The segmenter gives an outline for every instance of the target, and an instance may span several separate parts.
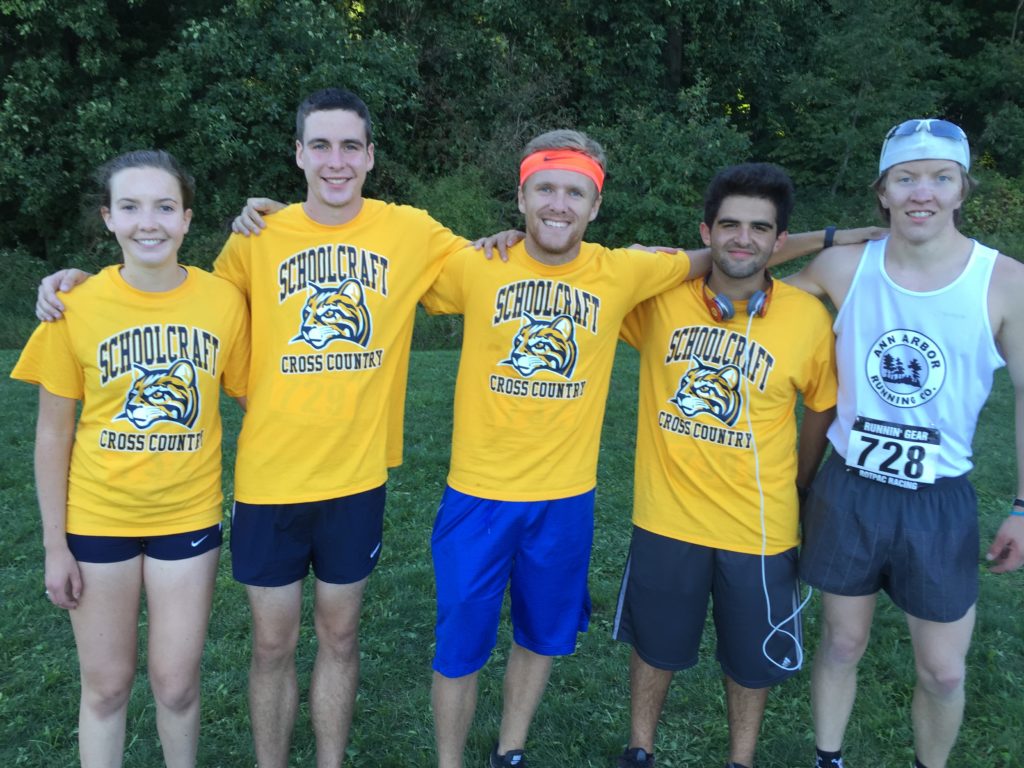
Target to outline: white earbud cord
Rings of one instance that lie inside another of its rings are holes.
[[[767,536],[764,492],[760,477],[759,456],[750,411],[750,385],[746,369],[741,376],[744,384],[744,404],[747,426],[751,442],[754,463],[755,479],[759,496],[759,507],[761,531],[761,578],[765,600],[768,624],[772,628],[762,642],[762,653],[774,666],[787,671],[802,668],[804,656],[801,640],[794,634],[783,627],[796,619],[813,596],[813,589],[809,587],[806,595],[793,612],[777,624],[773,620],[765,566],[767,543]],[[768,652],[768,643],[777,633],[792,639],[796,652],[795,663],[786,658],[781,662],[774,659]],[[750,334],[754,315],[750,314],[748,319],[745,351],[750,349]]]

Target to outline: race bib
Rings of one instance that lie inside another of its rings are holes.
[[[920,486],[934,483],[936,466],[940,445],[940,435],[938,429],[923,427],[915,427],[858,416],[853,425],[846,454],[847,467],[866,479],[910,489],[916,489]]]

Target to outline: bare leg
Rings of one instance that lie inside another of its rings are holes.
[[[220,549],[214,549],[192,558],[172,561],[143,557],[143,573],[149,618],[148,659],[150,682],[156,704],[157,727],[167,768],[193,768],[196,764],[200,714],[200,666],[207,630]]]
[[[656,730],[674,672],[657,668],[648,664],[633,650],[630,661],[631,719],[631,733],[628,748],[642,748],[648,753],[653,753]]]
[[[856,695],[857,679],[857,666],[867,646],[877,596],[846,597],[822,592],[822,607],[823,625],[821,641],[813,664],[811,684],[811,701],[817,747],[827,751],[840,751]]]
[[[975,621],[975,609],[973,606],[964,617],[954,622],[946,623],[931,622],[907,616],[915,655],[917,678],[912,707],[916,749],[919,759],[930,768],[944,768],[959,732],[964,709],[964,684],[966,669],[966,658]]]
[[[510,750],[520,750],[525,748],[529,728],[544,692],[551,672],[553,657],[534,653],[513,642],[509,656],[503,687],[503,708],[498,747],[498,754],[504,754]]]
[[[478,672],[456,678],[448,678],[435,671],[433,676],[432,691],[432,701],[439,768],[462,768],[464,750],[470,728],[475,712],[478,687],[477,682]]]
[[[757,740],[768,696],[769,688],[752,689],[742,686],[727,676],[725,682],[730,740],[729,762],[733,762],[748,766],[753,766]]]
[[[250,717],[258,768],[287,768],[292,733],[297,710],[298,695],[295,662],[295,652],[298,639],[302,596],[302,582],[298,581],[282,587],[247,587],[253,618],[253,645],[249,684]]]
[[[353,714],[359,679],[359,650],[358,633],[362,599],[366,583],[364,579],[352,584],[331,584],[316,580],[315,622],[318,641],[318,649],[310,686],[311,718],[316,739],[317,757],[317,768],[338,768],[343,761]]]
[[[77,646],[81,675],[81,697],[79,717],[79,740],[81,764],[85,768],[116,768],[122,764],[126,727],[126,715],[137,659],[137,628],[142,579],[142,556],[116,563],[79,563],[83,581],[82,597],[77,608],[69,612]]]

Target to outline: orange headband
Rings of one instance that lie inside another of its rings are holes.
[[[585,175],[595,183],[599,194],[602,188],[605,174],[599,163],[589,156],[582,152],[570,149],[556,149],[554,150],[541,150],[528,155],[522,162],[520,168],[520,186],[524,183],[529,176],[541,170],[564,170],[576,172]]]

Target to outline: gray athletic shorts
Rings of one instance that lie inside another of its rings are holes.
[[[951,622],[962,618],[977,600],[979,545],[977,501],[968,477],[941,478],[934,484],[910,490],[874,482],[847,471],[843,458],[834,450],[818,475],[802,510],[803,544],[800,556],[800,577],[807,583],[827,593],[845,596],[866,596],[884,589],[898,607],[914,617],[935,622]]]
[[[782,682],[799,670],[801,634],[800,615],[794,617],[799,599],[795,548],[764,558],[765,580],[770,597],[772,621],[786,631],[773,631],[768,622],[761,556],[710,548],[662,536],[634,526],[630,552],[623,577],[612,637],[631,644],[642,660],[656,668],[675,671],[696,665],[699,647],[706,620],[708,598],[713,596],[713,610],[717,639],[717,658],[725,674],[745,688],[763,688]]]

